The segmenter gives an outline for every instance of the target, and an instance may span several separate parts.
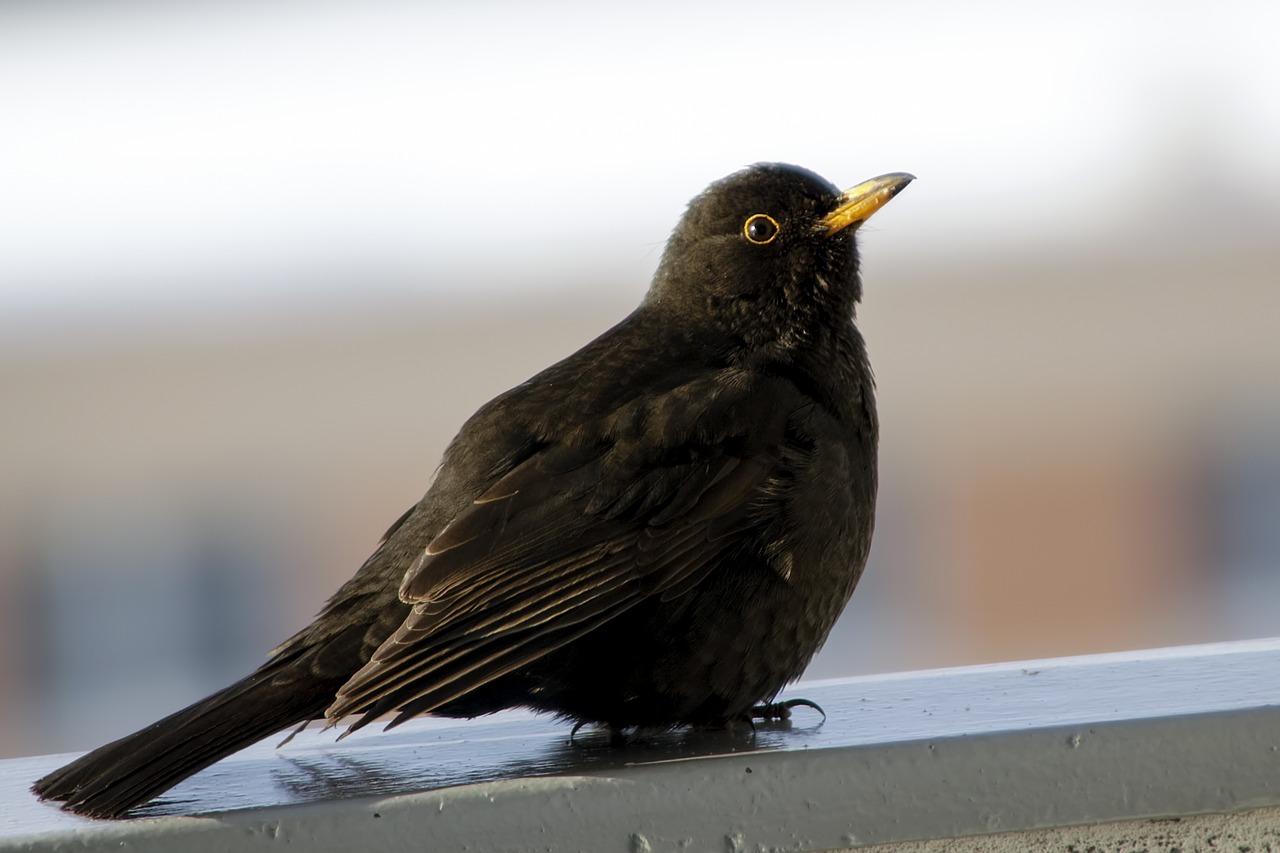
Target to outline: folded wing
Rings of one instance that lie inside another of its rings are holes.
[[[448,524],[407,572],[399,595],[414,607],[403,624],[341,689],[325,715],[332,721],[360,713],[350,732],[393,710],[399,712],[390,726],[446,704],[491,681],[519,669],[586,634],[649,596],[678,594],[698,584],[737,529],[766,520],[772,505],[767,484],[776,468],[783,421],[776,410],[754,421],[751,438],[706,444],[680,442],[678,458],[650,451],[654,443],[614,436],[587,447],[559,444],[545,446],[497,481]],[[670,430],[670,416],[661,425]]]

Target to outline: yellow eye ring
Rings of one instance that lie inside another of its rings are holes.
[[[773,242],[780,232],[780,225],[774,218],[766,214],[754,214],[747,219],[743,227],[743,235],[749,242],[759,245],[763,245]]]

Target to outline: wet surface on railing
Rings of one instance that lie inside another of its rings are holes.
[[[602,777],[626,774],[633,767],[717,756],[829,749],[1123,719],[1132,720],[1280,705],[1280,639],[1253,642],[848,679],[802,685],[783,695],[807,697],[824,706],[826,717],[811,708],[797,707],[791,720],[758,723],[753,730],[643,732],[618,745],[606,730],[585,728],[571,737],[572,725],[554,718],[515,711],[469,721],[421,719],[384,733],[373,726],[339,742],[335,730],[322,731],[318,724],[277,749],[278,737],[249,748],[195,775],[135,814],[139,816],[194,815],[358,797],[378,797],[530,777]],[[0,841],[86,823],[30,796],[30,783],[72,756],[41,756],[0,762]]]

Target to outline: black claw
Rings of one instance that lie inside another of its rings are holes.
[[[628,741],[627,732],[625,728],[611,723],[602,724],[608,731],[611,746],[617,747],[626,745]],[[590,723],[587,721],[580,721],[575,724],[571,730],[569,740],[571,744],[575,742],[575,736],[581,729]]]
[[[302,722],[298,727],[293,730],[281,741],[277,744],[276,749],[282,748],[294,739],[299,734],[309,726],[312,721],[309,719]]]
[[[827,717],[824,710],[815,702],[801,698],[787,700],[782,702],[766,703],[754,707],[751,712],[751,719],[757,719],[766,721],[787,720],[791,718],[793,708],[802,706],[814,709],[821,715],[824,723]]]

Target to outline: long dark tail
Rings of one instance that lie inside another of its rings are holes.
[[[275,660],[244,679],[137,732],[95,750],[38,780],[32,789],[40,798],[64,801],[66,810],[96,818],[117,818],[220,759],[289,726],[321,717],[346,676],[321,677],[299,660],[284,663]]]

